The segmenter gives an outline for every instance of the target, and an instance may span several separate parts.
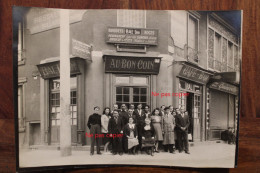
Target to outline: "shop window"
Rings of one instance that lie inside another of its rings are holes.
[[[115,90],[115,103],[117,103],[120,108],[122,104],[126,104],[128,108],[129,106],[129,104],[132,103],[137,107],[138,104],[141,103],[143,104],[143,107],[148,104],[149,104],[149,86],[148,81],[149,77],[145,76],[146,77],[138,76],[116,76]],[[129,83],[120,83],[119,80],[124,78],[128,78]]]
[[[122,27],[127,27],[142,28],[146,28],[146,11],[142,10],[117,10],[117,26]]]
[[[188,23],[188,51],[189,61],[190,59],[193,63],[194,62],[198,63],[198,19],[189,14]]]
[[[55,79],[50,81],[50,117],[51,125],[54,126],[59,126],[60,124],[60,79]],[[70,80],[70,85],[71,89],[70,96],[70,109],[71,121],[71,125],[77,125],[77,90],[76,92],[77,84],[77,79],[76,77],[72,77]]]

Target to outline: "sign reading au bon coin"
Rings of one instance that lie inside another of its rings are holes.
[[[119,56],[114,56],[106,55],[104,56],[105,64],[105,72],[108,73],[133,73],[152,74],[158,74],[159,72],[161,60],[161,58],[157,57],[139,57]]]
[[[111,43],[131,44],[153,45],[157,45],[158,43],[158,30],[154,29],[133,28],[115,27],[108,27],[106,38],[106,42]]]

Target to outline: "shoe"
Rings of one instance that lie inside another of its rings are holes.
[[[93,154],[95,153],[90,153],[91,156],[95,155]]]
[[[123,154],[123,152],[120,152],[119,155],[122,156]]]
[[[102,153],[100,152],[96,153],[99,155],[102,155]]]
[[[186,154],[190,154],[190,152],[189,151],[185,151]]]
[[[182,153],[184,151],[180,150],[179,149],[179,153]]]
[[[118,153],[114,152],[111,154],[115,155]]]

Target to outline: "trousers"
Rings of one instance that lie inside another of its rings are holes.
[[[94,137],[97,135],[95,134],[100,134],[101,132],[101,128],[99,124],[94,124],[96,125],[91,125],[90,132],[90,133],[94,135],[91,137],[91,153],[94,154],[94,146],[96,141],[97,153],[100,153],[100,140],[99,136],[98,138]]]

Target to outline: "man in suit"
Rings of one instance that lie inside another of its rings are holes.
[[[133,123],[136,123],[136,115],[134,113],[134,109],[129,109],[128,111],[127,122],[129,122],[129,118],[133,118]]]
[[[91,148],[90,155],[93,155],[94,153],[94,147],[96,141],[97,150],[97,154],[101,154],[100,149],[100,138],[96,138],[96,134],[97,135],[101,134],[101,115],[98,114],[98,112],[100,108],[97,106],[95,107],[94,108],[94,112],[91,116],[90,114],[87,125],[90,130],[90,133],[92,137],[91,138]]]
[[[113,113],[113,117],[109,119],[108,127],[108,131],[110,135],[116,135],[117,137],[110,138],[112,139],[112,152],[115,156],[118,152],[120,156],[121,155],[123,154],[122,142],[123,132],[123,121],[119,116],[119,112],[118,110],[114,110]],[[121,138],[120,136],[119,138],[119,134],[122,134]]]
[[[142,109],[142,105],[140,102],[137,106],[137,108],[134,112],[135,117],[136,115],[136,125],[138,133],[139,149],[140,150],[141,150],[142,144],[142,129],[144,124],[143,123],[142,114],[143,116],[144,112]]]
[[[151,114],[149,108],[150,110],[150,106],[148,105],[146,105],[144,111],[142,115],[143,123],[144,125],[145,123],[145,119],[147,118],[151,119]]]
[[[122,104],[121,107],[121,111],[119,112],[119,116],[123,121],[123,126],[125,126],[128,122],[128,114],[126,104]]]
[[[176,109],[177,114],[176,117],[175,122],[176,120],[177,134],[177,138],[178,142],[179,152],[182,152],[184,150],[186,154],[191,154],[189,153],[188,138],[188,128],[190,124],[188,113],[186,110],[185,114],[183,109],[181,109],[181,111],[178,109]]]

